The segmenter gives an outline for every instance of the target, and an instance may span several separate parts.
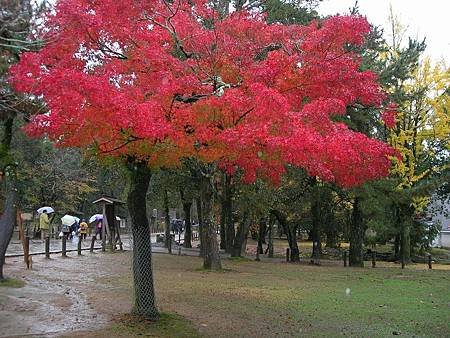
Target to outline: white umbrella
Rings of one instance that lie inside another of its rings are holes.
[[[36,211],[40,214],[42,214],[44,211],[45,209],[46,213],[53,213],[54,211],[54,209],[53,208],[48,206],[45,206],[40,208]]]
[[[79,222],[80,219],[77,217],[69,215],[66,215],[61,218],[61,220],[63,225],[71,226],[72,225],[75,223]]]
[[[96,214],[92,216],[91,216],[89,220],[89,224],[90,223],[94,222],[98,220],[103,220],[103,214]],[[116,220],[120,221],[121,220],[120,217],[116,216]]]

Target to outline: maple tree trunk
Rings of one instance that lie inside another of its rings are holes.
[[[359,198],[356,197],[353,205],[352,222],[350,232],[350,238],[349,261],[349,266],[360,267],[364,267],[363,254],[364,228],[362,213],[359,206]]]
[[[202,225],[201,237],[202,239],[203,256],[204,260],[203,265],[204,269],[213,270],[221,270],[221,262],[219,252],[219,248],[215,226],[213,220],[213,202],[214,194],[212,182],[210,177],[203,177],[201,184],[201,203]]]
[[[134,302],[133,313],[144,316],[151,319],[157,319],[159,315],[156,305],[153,280],[152,257],[151,234],[146,209],[146,196],[151,176],[150,170],[144,163],[132,162],[128,166],[130,174],[130,189],[127,200],[127,204],[132,222],[133,246],[133,273],[134,295]]]
[[[192,248],[191,239],[192,234],[191,219],[191,212],[192,202],[183,202],[183,207],[185,224],[184,237],[184,247],[187,248]]]
[[[282,227],[287,236],[291,256],[290,257],[291,262],[296,262],[300,260],[298,244],[297,245],[296,226],[290,226],[285,216],[280,211],[276,210],[272,210],[271,212],[276,218]]]

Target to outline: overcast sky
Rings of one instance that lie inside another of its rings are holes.
[[[412,37],[422,39],[426,36],[427,46],[426,54],[431,56],[434,60],[444,59],[449,66],[450,62],[450,0],[359,0],[359,7],[362,14],[366,15],[371,23],[382,27],[388,31],[388,25],[389,7],[391,3],[395,15],[399,18],[402,24],[408,28],[408,35]],[[324,0],[318,9],[319,13],[324,15],[340,13],[343,14],[348,13],[348,9],[354,5],[355,0]]]

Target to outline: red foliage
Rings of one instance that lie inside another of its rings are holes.
[[[55,11],[47,16],[47,29],[41,34],[50,42],[38,53],[26,53],[12,72],[12,82],[17,90],[43,96],[50,114],[36,116],[27,129],[31,136],[46,134],[60,146],[97,147],[99,152],[117,156],[131,155],[148,160],[151,165],[176,164],[181,157],[194,156],[204,161],[217,162],[232,173],[237,166],[244,169],[246,180],[250,182],[260,175],[277,181],[287,163],[303,167],[312,175],[347,186],[388,175],[392,151],[387,145],[350,130],[342,124],[333,122],[331,116],[344,114],[348,105],[359,102],[369,105],[380,105],[384,97],[373,72],[359,70],[360,62],[358,55],[348,51],[348,44],[361,44],[370,27],[363,17],[339,16],[305,26],[267,25],[261,15],[240,11],[223,19],[202,0],[165,2],[161,0],[138,1],[132,0],[60,0]]]
[[[396,125],[397,105],[393,103],[390,103],[387,108],[383,113],[381,117],[383,121],[387,128],[394,128]]]

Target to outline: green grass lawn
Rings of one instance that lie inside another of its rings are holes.
[[[402,270],[398,267],[354,268],[315,266],[281,263],[224,260],[225,271],[209,272],[199,270],[201,259],[194,257],[155,255],[155,275],[158,305],[165,312],[176,313],[186,319],[183,323],[177,316],[178,324],[173,326],[169,317],[158,327],[150,323],[139,327],[139,335],[166,336],[194,336],[193,327],[200,336],[219,337],[274,337],[324,336],[381,337],[395,335],[423,337],[450,337],[450,270],[425,270],[415,267]],[[113,281],[116,286],[131,287],[130,275]],[[103,332],[113,332],[119,336],[121,331],[126,329],[126,324],[120,323]],[[126,336],[133,336],[131,329]],[[160,331],[167,325],[167,330]]]

